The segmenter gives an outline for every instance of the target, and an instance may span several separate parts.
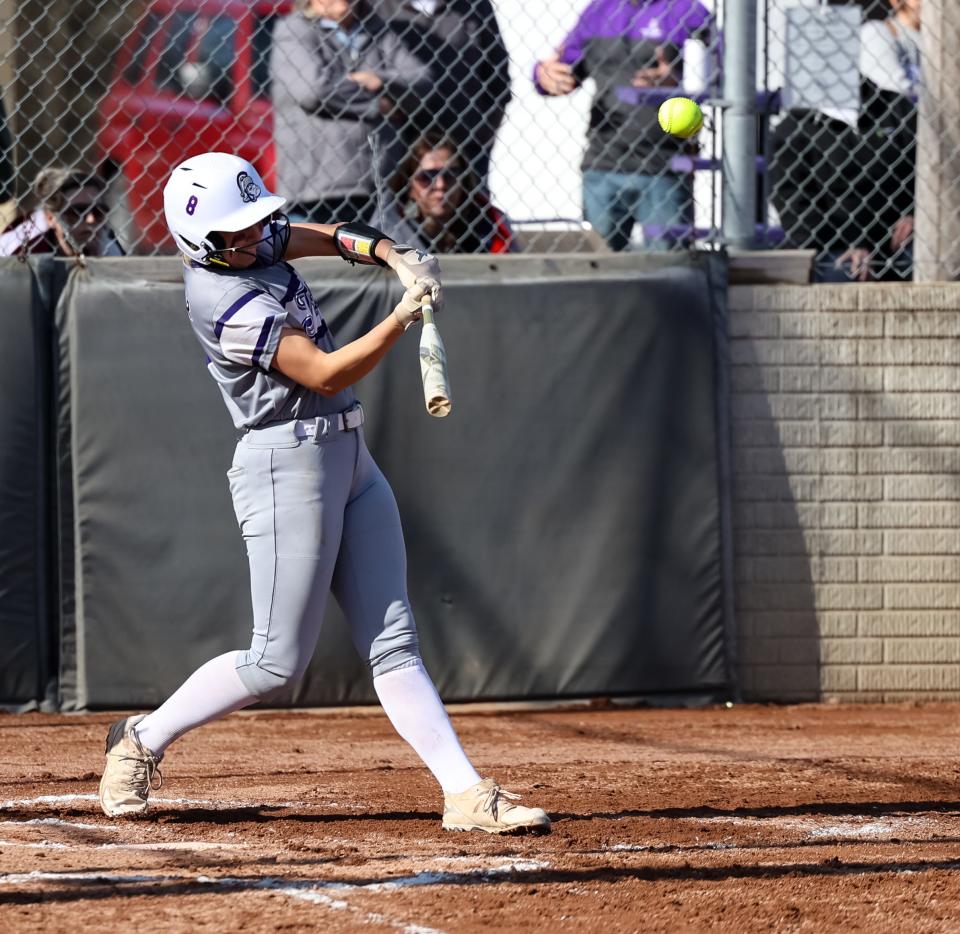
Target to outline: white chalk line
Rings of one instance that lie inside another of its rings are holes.
[[[684,848],[684,844],[669,842],[651,844],[621,844],[602,846],[601,850],[608,852],[624,851],[637,852],[659,851],[667,847],[675,847],[679,850]],[[736,844],[723,842],[708,842],[695,844],[698,849],[713,849],[717,850],[738,848]]]
[[[181,842],[131,843],[112,843],[87,846],[82,844],[72,846],[76,849],[119,850],[191,850],[195,851],[225,849],[245,849],[249,847],[246,843],[193,842]]]
[[[8,799],[0,802],[0,810],[7,810],[16,807],[37,805],[38,804],[54,804],[67,803],[75,801],[96,800],[98,796],[94,794],[63,794],[61,795],[43,795],[30,798],[14,799]]]
[[[68,843],[53,841],[19,841],[0,839],[0,848],[54,849],[79,851],[96,850],[170,851],[200,851],[226,849],[247,849],[248,845],[244,843],[192,842],[116,843]]]
[[[390,879],[377,883],[357,884],[330,882],[327,887],[338,890],[361,890],[371,892],[391,891],[402,888],[435,885],[451,884],[461,882],[464,877],[492,877],[513,873],[531,872],[548,867],[549,862],[526,859],[517,859],[504,862],[492,867],[479,868],[462,872],[422,872],[407,876]]]
[[[219,800],[187,798],[171,798],[151,796],[149,800],[151,804],[208,806],[217,809],[246,808],[270,808],[283,809],[287,808],[346,809],[366,810],[368,806],[364,804],[343,804],[336,802],[312,802],[298,801],[264,802],[245,800]],[[43,795],[30,798],[8,799],[0,802],[0,810],[8,810],[13,808],[47,804],[63,804],[82,801],[98,801],[98,794],[82,794]]]
[[[286,802],[274,805],[244,801],[216,801],[205,799],[150,797],[150,804],[178,804],[210,806],[219,808],[242,807],[284,807],[297,806],[295,802]],[[10,799],[0,802],[0,810],[42,804],[57,804],[81,801],[98,801],[98,794],[83,794],[43,795],[32,798]]]
[[[493,879],[505,875],[530,872],[549,867],[547,861],[526,859],[508,859],[497,864],[458,872],[425,872],[368,883],[347,883],[319,880],[293,880],[269,877],[254,880],[232,877],[109,874],[100,872],[49,872],[36,870],[26,873],[0,874],[0,886],[20,885],[29,883],[74,881],[119,884],[151,883],[156,884],[193,882],[201,885],[237,891],[268,891],[335,910],[346,910],[360,915],[364,923],[389,926],[408,934],[444,934],[439,930],[389,917],[379,912],[370,912],[352,905],[342,897],[348,894],[389,892],[412,887],[458,884],[477,877]]]
[[[7,847],[37,849],[69,849],[76,848],[71,845],[52,841],[25,842],[0,839],[0,848]]]
[[[921,816],[867,818],[854,815],[844,818],[831,817],[827,823],[815,817],[801,817],[721,816],[691,817],[681,819],[689,823],[708,824],[732,824],[760,829],[765,827],[782,828],[799,832],[813,839],[828,838],[853,839],[889,837],[909,829],[916,830],[936,825],[937,821]]]
[[[737,825],[744,828],[761,829],[785,829],[801,833],[808,839],[822,841],[834,840],[883,839],[906,832],[923,830],[940,824],[929,817],[917,816],[869,818],[853,815],[845,819],[831,818],[831,822],[823,823],[815,817],[770,817],[733,815],[727,816],[713,815],[705,817],[688,817],[679,819],[689,823],[713,825]],[[697,841],[679,844],[675,841],[663,841],[647,843],[623,843],[600,846],[603,852],[644,852],[661,851],[668,847],[681,851],[685,849],[710,850],[740,849],[742,844],[726,841]]]
[[[38,870],[34,870],[27,873],[12,873],[0,874],[0,885],[15,885],[39,881],[76,881],[126,883],[184,881],[183,877],[175,876],[159,876],[153,875],[135,876],[111,874],[99,872],[50,872]]]
[[[903,831],[905,828],[918,829],[925,826],[936,825],[937,821],[921,817],[896,818],[888,818],[862,823],[843,821],[830,825],[815,828],[809,831],[812,837],[887,837]]]
[[[45,818],[34,818],[22,821],[16,820],[10,820],[0,821],[0,826],[12,826],[45,825],[69,828],[74,829],[89,829],[114,832],[118,830],[116,826],[104,824],[93,824],[75,821],[70,821],[58,818],[50,817]]]

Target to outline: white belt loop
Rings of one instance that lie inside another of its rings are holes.
[[[307,431],[308,437],[311,437],[314,443],[318,443],[326,437],[330,432],[330,421],[329,417],[323,416],[318,416],[312,420],[312,425],[308,422]]]

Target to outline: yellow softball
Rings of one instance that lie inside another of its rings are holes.
[[[689,98],[681,97],[672,97],[663,102],[658,111],[658,118],[661,128],[666,132],[680,138],[687,139],[693,136],[703,127],[703,114],[698,104]]]

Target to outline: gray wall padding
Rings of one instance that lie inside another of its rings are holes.
[[[428,666],[446,699],[521,698],[602,694],[699,699],[732,696],[732,628],[723,558],[722,385],[725,269],[716,255],[681,258],[452,258],[444,262],[448,306],[439,322],[447,347],[456,406],[449,419],[430,419],[423,407],[414,330],[357,390],[368,412],[367,441],[397,493],[408,542],[411,594]],[[246,561],[225,481],[236,436],[185,316],[180,269],[175,261],[99,260],[73,273],[60,307],[70,357],[62,373],[69,385],[72,497],[76,600],[76,671],[65,675],[65,707],[146,707],[159,703],[199,664],[218,653],[248,645],[250,613]],[[387,312],[399,292],[388,272],[348,268],[337,259],[298,262],[341,343],[358,334]],[[313,664],[290,702],[313,705],[372,700],[372,689],[335,609],[329,614]],[[64,606],[69,600],[69,567],[64,568]]]
[[[0,343],[0,430],[3,442],[0,446],[0,636],[4,650],[0,654],[0,704],[34,706],[53,692],[55,683],[55,654],[52,650],[51,594],[55,584],[52,578],[50,455],[51,443],[52,327],[50,309],[61,271],[53,262],[32,260],[30,264],[12,258],[0,258],[0,314],[3,320],[3,339]]]

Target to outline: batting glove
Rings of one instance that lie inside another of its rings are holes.
[[[439,285],[441,280],[441,273],[438,258],[432,254],[405,245],[397,244],[390,248],[385,261],[396,273],[405,289],[410,289],[420,278],[429,277]],[[442,306],[443,299],[441,286],[441,291],[434,299],[437,306]]]
[[[427,275],[416,280],[405,292],[399,303],[394,307],[393,314],[404,331],[414,322],[422,318],[422,300],[428,293],[435,304],[441,294],[441,284]]]

